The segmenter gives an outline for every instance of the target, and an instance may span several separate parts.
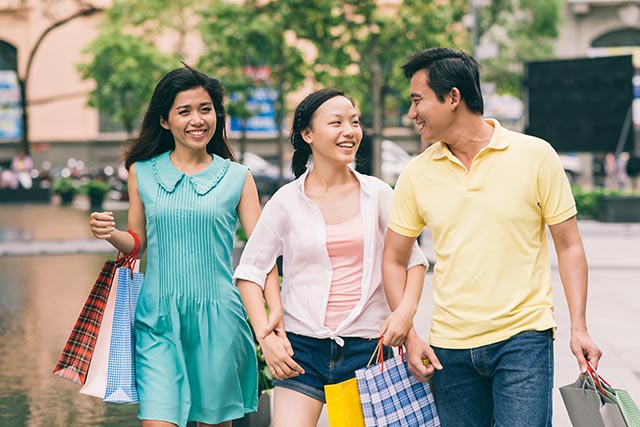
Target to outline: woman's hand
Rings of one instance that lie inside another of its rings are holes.
[[[96,238],[101,239],[109,239],[114,231],[116,231],[115,224],[114,216],[112,212],[95,212],[91,213],[90,218],[89,226],[92,233]]]
[[[377,336],[378,338],[383,337],[383,343],[387,346],[397,347],[405,344],[408,333],[413,326],[413,316],[410,311],[404,310],[401,306],[391,313],[391,315],[386,319]]]
[[[297,376],[305,372],[293,359],[293,350],[286,336],[278,336],[273,332],[264,338],[258,340],[266,363],[272,373],[273,377],[280,380]]]
[[[273,332],[278,336],[286,336],[284,325],[284,319],[282,310],[270,309],[268,316],[268,323],[267,325],[261,334],[261,339],[266,337]]]

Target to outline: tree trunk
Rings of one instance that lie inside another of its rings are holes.
[[[376,45],[377,41],[377,37],[372,37],[370,49],[370,58],[372,78],[371,82],[371,90],[373,109],[372,138],[372,174],[377,177],[382,178],[382,118],[383,110],[381,94],[382,84],[381,68],[378,57],[378,51]]]
[[[284,138],[284,133],[282,129],[282,124],[285,113],[284,87],[283,77],[285,74],[283,69],[284,65],[284,54],[282,46],[285,44],[283,39],[281,46],[278,50],[278,56],[276,78],[276,90],[277,94],[276,107],[277,146],[277,148],[279,175],[279,184],[284,183],[284,146],[286,142]]]

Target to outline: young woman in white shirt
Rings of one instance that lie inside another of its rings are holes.
[[[275,379],[274,427],[304,427],[316,425],[325,402],[324,385],[342,382],[355,376],[355,370],[366,366],[386,325],[390,312],[382,285],[381,261],[393,190],[381,180],[355,172],[351,167],[362,138],[358,114],[352,101],[339,89],[322,89],[307,96],[296,108],[290,139],[294,149],[292,167],[297,179],[281,188],[266,204],[254,231],[246,246],[234,276],[267,363]],[[265,279],[279,256],[283,257],[282,307],[270,307],[273,313],[283,313],[286,332],[281,327],[271,330],[263,302]],[[421,288],[427,264],[426,258],[416,244],[409,261],[407,281]],[[313,156],[313,169],[307,170],[309,156]],[[404,303],[417,305],[417,300]]]

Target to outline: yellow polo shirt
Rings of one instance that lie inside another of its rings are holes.
[[[433,279],[434,307],[430,339],[430,345],[454,349],[473,348],[505,340],[524,330],[544,330],[555,327],[549,259],[545,224],[554,225],[573,217],[576,209],[569,183],[557,154],[545,140],[503,129],[496,120],[487,119],[495,130],[490,142],[473,160],[471,167],[468,171],[443,143],[434,144],[410,162],[397,181],[389,227],[398,234],[409,237],[417,237],[426,225],[433,237],[436,261]]]

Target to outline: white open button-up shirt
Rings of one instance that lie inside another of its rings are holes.
[[[233,278],[254,282],[264,288],[266,276],[273,267],[278,256],[283,255],[283,279],[281,291],[286,331],[315,338],[332,338],[340,345],[344,343],[340,337],[374,338],[390,312],[383,289],[381,267],[383,247],[391,209],[393,190],[381,180],[352,171],[360,182],[361,211],[364,236],[364,249],[361,294],[361,298],[349,316],[333,331],[324,325],[325,315],[332,278],[332,266],[327,252],[325,223],[319,207],[304,193],[304,183],[308,172],[279,189],[266,204],[253,233],[245,247]],[[427,266],[428,262],[419,246],[415,243],[407,268],[420,264]]]

